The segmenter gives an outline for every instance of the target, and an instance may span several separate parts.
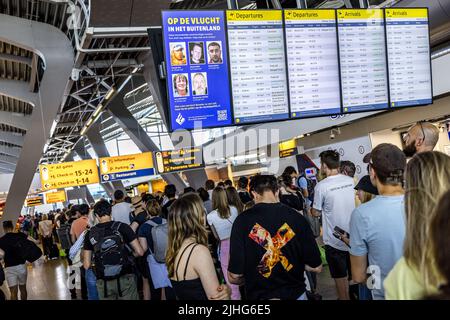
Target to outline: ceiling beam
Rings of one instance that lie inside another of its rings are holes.
[[[19,63],[25,64],[31,67],[32,61],[32,59],[27,57],[13,55],[4,53],[0,53],[0,60],[2,60]]]
[[[15,113],[4,111],[0,111],[0,123],[6,124],[10,126],[26,130],[30,127],[31,121],[31,115],[27,115],[19,113]]]

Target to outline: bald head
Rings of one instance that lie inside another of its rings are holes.
[[[412,157],[414,154],[428,151],[432,151],[435,147],[438,141],[439,137],[439,132],[438,128],[434,125],[427,122],[419,123],[412,126],[408,131],[405,137],[405,142],[406,146],[404,150],[405,154],[409,157]]]

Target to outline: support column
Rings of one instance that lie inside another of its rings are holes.
[[[109,152],[106,147],[103,139],[100,132],[100,127],[97,121],[90,127],[86,133],[87,138],[98,158],[106,157],[110,157]],[[111,181],[112,186],[115,191],[119,189],[125,191],[125,188],[121,180],[116,181]]]
[[[70,41],[62,31],[51,25],[7,15],[0,14],[0,40],[20,47],[38,54],[45,61],[45,70],[39,88],[38,99],[30,100],[20,99],[29,103],[34,107],[31,117],[31,121],[24,139],[22,149],[9,190],[4,213],[2,220],[10,220],[15,221],[19,216],[32,181],[42,155],[44,146],[50,136],[50,129],[60,107],[66,84],[70,76],[74,60],[74,52]],[[27,86],[24,95],[33,95]],[[0,88],[1,93],[5,88]]]

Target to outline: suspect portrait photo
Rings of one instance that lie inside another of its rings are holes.
[[[208,64],[219,64],[223,63],[222,56],[222,42],[220,41],[214,41],[212,42],[207,42],[208,62]]]
[[[186,55],[186,44],[183,42],[173,42],[175,43],[170,43],[170,53],[171,65],[174,66],[180,66],[185,65],[187,64]]]
[[[189,42],[190,64],[204,64],[205,62],[204,46],[204,42]]]
[[[189,96],[189,88],[188,75],[186,74],[174,74],[173,76],[172,74],[174,97],[182,97]]]
[[[200,73],[195,73],[191,74],[191,79],[193,94],[194,96],[207,95],[207,77],[206,72],[198,72]]]

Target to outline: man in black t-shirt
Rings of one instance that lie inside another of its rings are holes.
[[[92,266],[91,262],[93,254],[95,263],[94,267],[97,278],[97,288],[100,300],[139,300],[137,289],[135,276],[133,273],[133,268],[128,258],[128,250],[126,245],[130,246],[136,256],[143,256],[144,252],[138,241],[137,237],[129,225],[116,221],[111,221],[111,205],[106,201],[100,201],[94,205],[94,213],[98,217],[99,223],[88,231],[85,237],[84,246],[83,265],[86,271]]]
[[[248,191],[247,192],[248,184],[248,178],[244,176],[243,176],[239,178],[238,183],[238,194],[243,204],[247,204],[246,203],[251,201],[252,199]]]
[[[175,185],[171,184],[165,186],[164,193],[165,197],[169,200],[163,205],[161,210],[162,214],[161,213],[162,218],[167,219],[168,215],[168,212],[170,207],[176,199],[176,190],[177,192]]]
[[[255,206],[239,215],[234,222],[231,233],[230,256],[228,271],[228,276],[231,283],[239,285],[244,284],[248,300],[283,299],[306,299],[306,288],[304,276],[304,271],[321,272],[321,259],[319,250],[306,219],[298,212],[280,203],[278,199],[278,186],[276,178],[271,175],[258,175],[253,178],[250,184],[250,189],[255,200]]]
[[[27,300],[27,292],[26,288],[27,276],[27,271],[26,262],[23,256],[25,253],[19,250],[24,250],[16,245],[30,238],[26,234],[19,232],[15,233],[12,221],[4,221],[3,224],[4,236],[0,238],[0,260],[4,259],[5,269],[5,278],[11,294],[11,300],[18,300],[18,292],[20,289],[20,296],[21,300]]]

